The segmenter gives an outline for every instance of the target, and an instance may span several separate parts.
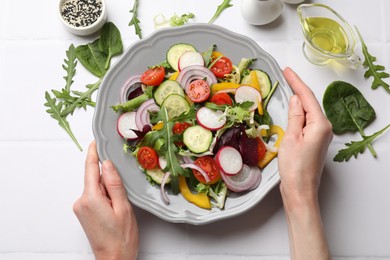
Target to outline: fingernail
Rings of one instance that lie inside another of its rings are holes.
[[[112,171],[114,167],[111,161],[109,160],[105,160],[104,162],[103,160],[102,166],[105,171],[110,172]]]

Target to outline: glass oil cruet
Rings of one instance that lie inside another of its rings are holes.
[[[361,58],[355,53],[356,43],[356,38],[349,24],[336,12],[328,6],[321,4],[301,4],[297,9],[300,20],[301,27],[305,38],[302,49],[307,60],[316,65],[324,65],[330,63],[331,61],[335,61],[353,68],[358,68],[361,64]]]

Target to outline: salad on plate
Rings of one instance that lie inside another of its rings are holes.
[[[284,133],[282,128],[272,124],[272,119],[267,110],[267,105],[279,82],[272,83],[266,71],[250,67],[255,59],[243,57],[237,65],[233,64],[228,55],[214,45],[200,53],[193,45],[186,43],[178,43],[169,47],[166,52],[166,60],[156,65],[152,65],[140,75],[131,75],[120,91],[120,104],[111,106],[119,115],[116,126],[119,135],[124,141],[124,151],[135,157],[147,180],[153,185],[159,185],[162,201],[167,204],[171,203],[167,193],[177,194],[181,193],[186,200],[204,209],[218,208],[223,209],[230,192],[242,193],[255,189],[261,183],[261,172],[273,158],[277,157],[277,150]]]

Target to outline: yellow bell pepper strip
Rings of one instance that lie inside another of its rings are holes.
[[[179,178],[179,189],[184,198],[191,203],[192,203],[199,207],[206,209],[211,209],[211,205],[209,197],[204,193],[194,194],[191,192],[187,184],[185,177],[180,175]]]
[[[215,59],[219,57],[224,56],[221,52],[215,51],[213,51],[211,55],[211,59]]]
[[[259,81],[256,72],[252,70],[250,73],[251,81],[253,89],[254,88],[258,90],[261,96],[261,93]],[[263,104],[262,100],[259,100],[258,107],[258,111],[259,115],[263,115],[264,114],[263,107],[262,103]]]
[[[163,128],[164,124],[161,120],[160,122],[159,122],[152,126],[152,130],[161,130]]]
[[[173,73],[169,78],[169,80],[176,80],[179,74],[179,71],[177,71]]]
[[[276,135],[278,136],[276,142],[274,143],[274,147],[279,148],[281,142],[284,136],[284,130],[280,127],[276,125],[271,125],[269,130],[268,132],[268,136]],[[271,161],[277,156],[278,152],[275,152],[267,151],[263,159],[258,162],[258,166],[261,168],[263,168]]]
[[[222,90],[234,90],[241,86],[241,84],[229,82],[220,82],[222,83],[217,83],[212,85],[211,88],[211,95],[213,95],[218,92]]]

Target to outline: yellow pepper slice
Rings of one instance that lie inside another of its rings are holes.
[[[161,130],[163,128],[164,124],[163,122],[160,122],[156,123],[154,126],[153,124],[152,130]]]
[[[256,72],[252,70],[250,73],[251,81],[253,89],[254,88],[258,90],[261,97],[261,93],[259,81]],[[259,99],[258,107],[258,111],[259,115],[263,115],[264,111],[263,112],[262,97],[260,101]]]
[[[212,85],[211,88],[211,95],[212,95],[219,91],[224,90],[230,90],[230,89],[234,91],[236,89],[241,86],[241,84],[229,82],[220,82],[222,83],[217,83]]]
[[[211,205],[209,197],[204,193],[194,194],[191,192],[187,184],[186,180],[184,176],[179,176],[179,189],[184,198],[188,201],[194,204],[199,207],[206,209],[211,209]]]
[[[280,127],[276,125],[271,125],[269,130],[268,132],[268,136],[276,135],[278,136],[276,142],[274,143],[274,147],[279,148],[281,142],[284,136],[284,130]],[[266,151],[266,153],[263,159],[258,162],[258,166],[261,168],[263,168],[271,161],[276,157],[278,153],[276,152]]]
[[[169,80],[176,80],[179,74],[179,71],[177,71],[173,73],[169,78]]]
[[[225,56],[220,52],[216,51],[213,51],[211,55],[211,59],[215,59],[221,56]]]

